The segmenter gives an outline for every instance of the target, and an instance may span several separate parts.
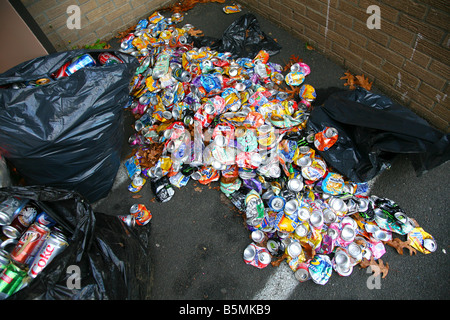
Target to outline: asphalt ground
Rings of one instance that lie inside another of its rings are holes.
[[[447,217],[450,205],[448,184],[450,164],[446,163],[417,178],[406,155],[399,155],[390,168],[379,175],[373,182],[371,194],[394,200],[429,233],[436,239],[438,248],[434,253],[410,255],[406,248],[401,256],[392,247],[386,246],[386,253],[381,259],[389,265],[389,272],[374,288],[372,274],[356,266],[350,276],[343,277],[334,272],[327,284],[322,286],[310,281],[299,283],[285,262],[278,267],[269,266],[263,269],[258,269],[243,262],[243,250],[251,243],[250,232],[246,229],[243,217],[220,191],[218,181],[205,186],[191,179],[186,187],[176,189],[172,199],[164,204],[155,201],[150,187],[147,183],[139,193],[141,199],[134,199],[127,189],[130,182],[123,165],[119,170],[113,187],[108,197],[92,204],[95,211],[113,215],[126,214],[134,203],[143,203],[151,210],[153,217],[149,225],[133,228],[148,249],[152,261],[151,294],[148,300],[171,301],[167,312],[175,315],[189,302],[197,301],[195,306],[208,306],[211,301],[223,301],[216,306],[215,315],[224,314],[226,301],[237,300],[244,304],[251,304],[250,300],[259,300],[259,304],[273,300],[308,302],[326,300],[447,300],[450,295],[449,276],[450,264],[447,252],[449,248],[449,221]],[[318,90],[333,87],[344,88],[344,81],[340,79],[345,70],[314,50],[306,50],[305,43],[255,13],[263,32],[276,39],[282,47],[281,52],[268,60],[284,65],[292,55],[297,55],[311,67],[311,72],[306,81]],[[209,36],[220,38],[224,30],[241,15],[249,11],[244,8],[241,12],[227,15],[222,10],[224,3],[199,4],[186,13],[182,23],[189,23]],[[126,138],[133,133],[131,126],[133,119],[126,112],[124,128]],[[123,162],[134,150],[124,141]]]

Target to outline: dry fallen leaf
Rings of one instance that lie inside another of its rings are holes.
[[[274,267],[278,267],[283,261],[289,257],[289,255],[285,253],[282,256],[275,258],[276,259],[272,261],[271,264]]]
[[[203,31],[196,29],[198,30],[192,29],[191,28],[188,32],[189,35],[192,36],[196,37],[197,36],[203,36]]]
[[[384,263],[382,259],[378,259],[378,262],[374,260],[373,256],[370,261],[364,258],[360,263],[360,268],[365,268],[370,267],[373,274],[375,276],[382,274],[382,278],[384,278],[387,276],[389,269],[389,264],[384,265]]]
[[[359,75],[355,76],[353,75],[348,71],[346,71],[344,76],[339,79],[343,80],[347,80],[347,81],[344,85],[344,86],[348,86],[350,90],[354,90],[357,86],[359,86],[369,91],[370,91],[372,86],[373,82],[369,82],[368,78],[367,78],[363,75]]]
[[[357,82],[357,84],[361,87],[369,91],[370,91],[372,86],[373,82],[369,82],[368,78],[365,78],[364,75],[358,75],[356,76]]]
[[[393,240],[386,241],[385,243],[390,246],[396,249],[399,254],[402,255],[403,255],[403,250],[404,248],[409,250],[411,256],[412,255],[417,253],[417,251],[411,246],[410,245],[410,240],[403,241],[398,238],[394,238]]]
[[[170,10],[170,11],[179,13],[183,12],[188,11],[194,7],[197,3],[205,3],[212,2],[223,3],[226,1],[224,0],[182,0],[177,2],[171,6],[161,9],[162,10]]]
[[[356,88],[355,85],[355,77],[348,71],[344,73],[346,75],[340,78],[342,80],[347,80],[347,82],[343,85],[345,86],[349,86],[349,89],[354,90]]]
[[[302,246],[305,254],[306,260],[310,260],[310,259],[314,258],[315,254],[315,252],[314,248],[310,245],[306,243],[302,243]]]

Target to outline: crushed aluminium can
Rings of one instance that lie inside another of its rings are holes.
[[[143,226],[149,223],[152,218],[152,215],[150,210],[146,208],[146,206],[142,204],[134,204],[130,209],[130,213],[134,218],[135,223],[140,226]]]
[[[321,285],[325,285],[329,280],[331,276],[332,272],[332,263],[330,259],[327,255],[315,255],[311,261],[308,268],[311,278],[315,283]]]

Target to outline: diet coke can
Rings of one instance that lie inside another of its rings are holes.
[[[28,274],[34,279],[45,267],[49,265],[52,260],[59,254],[68,247],[68,243],[66,238],[63,234],[58,232],[55,232],[50,234],[50,235],[41,247],[39,251],[36,255],[33,262],[30,267]]]

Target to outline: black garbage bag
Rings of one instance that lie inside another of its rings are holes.
[[[0,200],[10,196],[32,199],[43,210],[55,220],[69,239],[69,246],[58,255],[54,259],[29,285],[8,298],[10,300],[29,300],[33,299],[54,300],[103,300],[148,299],[150,291],[150,260],[144,247],[137,236],[116,216],[93,212],[89,203],[78,192],[42,186],[28,186],[26,187],[16,187],[0,188]]]
[[[8,88],[10,84],[27,82],[47,78],[67,62],[84,53],[99,54],[100,50],[74,50],[41,57],[22,63],[0,75],[0,152],[24,179],[27,185],[43,185],[78,191],[92,203],[106,196],[112,186],[120,164],[120,156],[123,138],[123,109],[128,100],[130,81],[138,65],[138,61],[134,57],[118,52],[111,52],[122,59],[124,63],[105,66],[86,67],[67,77],[60,78],[45,85],[18,89]]]
[[[426,121],[407,108],[391,101],[388,97],[368,91],[358,86],[356,90],[347,90],[334,92],[326,99],[323,105],[315,107],[312,111],[307,124],[307,128],[315,132],[321,131],[327,127],[335,127],[338,131],[338,140],[331,148],[325,151],[319,151],[320,155],[337,171],[355,182],[369,181],[388,167],[397,154],[407,154],[418,176],[436,167],[450,159],[450,137],[429,125]]]
[[[273,39],[265,34],[261,29],[258,20],[253,14],[247,13],[240,17],[229,26],[223,33],[222,38],[218,39],[211,37],[192,37],[195,47],[199,47],[207,46],[219,52],[229,52],[232,54],[231,58],[234,59],[241,57],[254,58],[260,50],[264,50],[268,52],[270,56],[277,54],[281,50],[281,46]]]

